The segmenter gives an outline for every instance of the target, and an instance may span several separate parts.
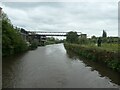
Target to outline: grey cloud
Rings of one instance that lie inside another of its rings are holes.
[[[86,33],[90,36],[91,35],[97,35],[99,36],[102,30],[105,29],[109,34],[110,35],[115,34],[113,35],[117,35],[117,33],[116,33],[118,28],[117,27],[118,22],[117,21],[117,3],[113,2],[107,2],[102,3],[98,2],[94,3],[87,2],[71,3],[64,3],[58,2],[60,3],[54,2],[39,2],[35,3],[31,2],[27,3],[24,2],[20,3],[16,2],[12,3],[5,3],[7,2],[3,3],[3,10],[7,13],[13,24],[17,26],[22,27],[28,30],[36,30],[55,31],[66,31],[73,30],[80,31],[84,33]]]
[[[35,7],[43,7],[41,6],[48,7],[55,7],[53,8],[61,7],[61,4],[56,2],[3,2],[4,5],[8,7],[14,8],[25,9],[30,8],[31,9]]]

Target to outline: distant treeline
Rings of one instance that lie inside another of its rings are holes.
[[[64,40],[60,40],[56,38],[52,37],[47,37],[46,40],[45,45],[53,44],[64,43]]]

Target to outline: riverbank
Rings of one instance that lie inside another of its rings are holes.
[[[69,50],[77,54],[82,57],[95,62],[97,63],[101,63],[105,65],[113,70],[118,71],[116,72],[120,72],[120,61],[117,59],[120,58],[119,53],[118,51],[107,50],[95,47],[91,47],[83,45],[75,44],[71,44],[65,43],[64,46],[66,50]]]

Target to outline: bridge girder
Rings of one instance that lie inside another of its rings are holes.
[[[41,34],[33,35],[35,34],[31,35],[28,36],[68,36],[66,35],[61,35],[55,34],[57,35],[53,34]],[[78,36],[80,36],[79,34]]]
[[[69,33],[67,32],[50,32],[38,31],[27,31],[30,33]],[[80,33],[82,32],[78,32],[76,33]]]
[[[28,31],[28,32],[30,35],[40,35],[40,36],[68,36],[66,35],[68,32],[42,32],[42,31]],[[80,36],[82,34],[81,32],[76,32],[80,34],[78,36]],[[50,34],[53,33],[53,34]],[[44,34],[43,34],[44,33]],[[60,34],[61,33],[61,34]],[[66,33],[66,34],[65,33]]]

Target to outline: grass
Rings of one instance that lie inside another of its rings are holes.
[[[118,52],[118,48],[120,45],[120,44],[112,44],[104,43],[100,46],[102,47],[98,47],[96,44],[92,44],[82,45],[83,47],[94,48],[108,51],[113,52]]]

